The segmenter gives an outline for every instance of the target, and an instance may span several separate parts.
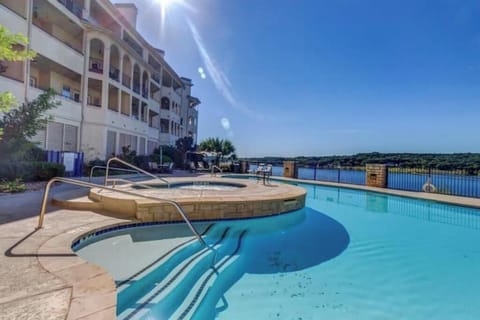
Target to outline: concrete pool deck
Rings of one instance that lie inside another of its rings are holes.
[[[106,213],[76,210],[61,209],[50,207],[46,216],[44,228],[34,232],[37,223],[42,191],[37,191],[22,194],[0,195],[0,247],[3,253],[0,258],[0,319],[115,319],[116,296],[115,285],[112,278],[102,269],[77,257],[70,249],[72,241],[79,236],[91,230],[128,221],[110,216]],[[401,191],[331,183],[314,182],[319,185],[337,186],[402,196],[412,197],[480,208],[480,199]],[[86,196],[86,190],[76,193],[72,191],[71,196]],[[61,186],[53,188],[53,194],[64,190]],[[294,182],[314,183],[310,181],[284,179]]]

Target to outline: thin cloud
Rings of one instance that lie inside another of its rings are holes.
[[[232,85],[226,74],[221,69],[215,62],[208,52],[201,37],[196,28],[188,18],[187,22],[191,31],[193,38],[197,46],[202,59],[205,65],[206,69],[216,88],[229,104],[234,108],[253,118],[261,120],[265,119],[265,117],[240,103],[235,97],[232,91]]]

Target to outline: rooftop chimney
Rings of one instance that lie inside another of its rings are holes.
[[[136,29],[136,25],[138,10],[134,3],[116,3],[115,6],[131,25]]]

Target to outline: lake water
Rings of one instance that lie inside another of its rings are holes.
[[[472,176],[445,174],[431,174],[431,182],[436,188],[438,193],[463,196],[472,197],[480,197],[480,176]],[[302,168],[298,168],[298,178],[308,180],[324,181],[344,183],[350,184],[365,185],[366,179],[364,170],[326,169]],[[390,172],[388,178],[387,188],[411,191],[422,191],[422,187],[428,180],[428,173],[421,174],[395,173]],[[283,176],[283,166],[274,166],[272,169],[273,176]],[[250,164],[250,169],[255,170],[258,166]]]

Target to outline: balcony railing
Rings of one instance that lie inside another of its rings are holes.
[[[103,61],[99,59],[94,58],[90,58],[89,69],[89,70],[93,72],[102,74],[103,72]]]
[[[156,73],[153,73],[151,77],[156,83],[160,84],[160,75]]]
[[[119,81],[119,77],[120,71],[119,69],[113,66],[110,66],[109,75],[110,78],[114,80]]]
[[[122,84],[127,87],[130,88],[131,84],[130,85],[131,81],[130,75],[129,77],[127,74],[122,74]]]
[[[80,94],[79,91],[71,92],[73,91],[64,90],[61,92],[56,91],[58,90],[54,90],[56,96],[73,101],[79,103],[81,102],[80,98]],[[37,84],[30,82],[30,87],[38,89],[43,91],[47,91],[52,88],[37,85]]]
[[[140,85],[135,83],[133,85],[133,91],[136,93],[140,94]]]
[[[34,17],[33,20],[33,24],[40,30],[49,36],[59,41],[70,48],[74,50],[78,53],[83,55],[82,50],[82,41],[77,40],[67,39],[57,34],[52,33],[52,25],[54,25],[47,20],[38,17]],[[62,26],[56,25],[55,26],[60,28]]]
[[[89,95],[87,99],[87,101],[88,105],[97,107],[101,107],[101,98],[98,96],[91,96]]]
[[[58,2],[65,6],[67,9],[79,18],[82,18],[82,15],[83,7],[76,3],[72,0],[58,0]]]

